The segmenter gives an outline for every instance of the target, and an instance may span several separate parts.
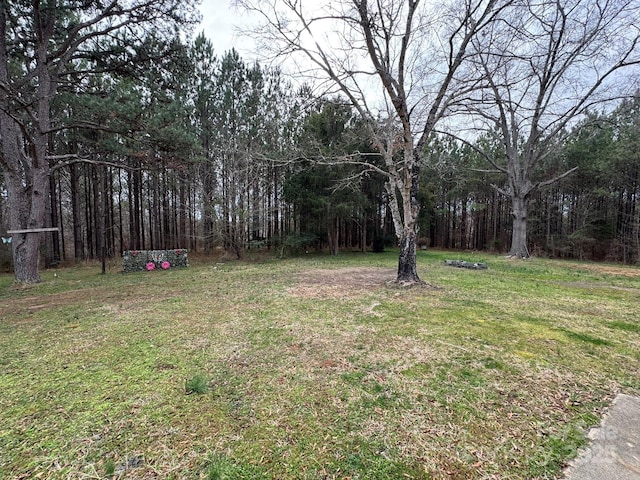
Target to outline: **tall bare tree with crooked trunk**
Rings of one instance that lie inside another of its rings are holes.
[[[309,77],[316,86],[320,80],[329,91],[338,91],[348,99],[368,126],[370,140],[380,154],[380,163],[361,162],[365,169],[376,170],[386,178],[386,190],[400,247],[397,282],[406,284],[421,283],[417,272],[416,247],[419,208],[418,193],[423,151],[436,126],[459,101],[478,85],[479,79],[467,76],[464,66],[471,41],[492,22],[495,16],[510,0],[453,0],[436,5],[418,0],[361,0],[314,2],[294,0],[238,0],[237,4],[259,16],[264,22],[255,32],[263,43],[259,46],[276,58],[294,59],[300,62],[297,74]]]
[[[521,0],[502,12],[500,20],[485,30],[482,37],[475,38],[473,44],[478,72],[487,78],[486,87],[469,108],[474,113],[481,129],[489,136],[497,136],[503,149],[498,159],[489,152],[483,152],[491,165],[506,178],[505,186],[495,188],[512,201],[512,241],[509,254],[515,257],[529,257],[527,241],[527,222],[532,196],[539,189],[552,184],[572,173],[575,169],[560,171],[550,177],[540,168],[569,135],[571,123],[592,109],[634,94],[634,82],[624,80],[623,75],[640,64],[639,38],[640,8],[636,2],[624,0],[605,1],[599,0],[543,0],[539,1]]]
[[[95,72],[89,70],[96,60],[101,60],[103,73],[106,59],[115,56],[123,57],[127,52],[126,48],[112,48],[114,43],[134,45],[125,34],[135,31],[138,39],[144,36],[142,28],[153,28],[156,35],[166,33],[167,38],[174,37],[174,27],[193,23],[194,0],[116,0],[87,2],[78,0],[43,1],[9,0],[0,2],[0,138],[2,145],[0,163],[7,187],[10,230],[38,230],[45,226],[46,205],[49,200],[48,188],[51,169],[55,167],[55,152],[49,152],[49,136],[65,127],[60,120],[51,118],[52,105],[62,85],[83,80]],[[41,233],[17,233],[12,241],[15,279],[18,283],[39,283],[39,251]]]

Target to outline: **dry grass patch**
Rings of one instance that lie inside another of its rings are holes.
[[[297,284],[287,288],[287,292],[293,296],[307,298],[348,298],[361,295],[369,290],[383,287],[389,282],[394,280],[397,273],[395,269],[385,268],[359,267],[361,268],[348,267],[335,269],[318,269],[307,270],[297,275]]]
[[[621,277],[636,278],[640,277],[640,268],[636,267],[606,264],[600,264],[588,262],[582,263],[569,263],[566,265],[578,269],[605,275],[617,276]]]

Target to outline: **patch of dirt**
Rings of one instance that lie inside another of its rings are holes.
[[[640,268],[635,267],[631,266],[620,266],[605,264],[581,264],[576,266],[576,268],[596,272],[603,274],[634,278],[640,277]]]
[[[0,317],[19,319],[24,316],[28,318],[33,314],[43,310],[47,310],[73,305],[82,306],[87,309],[102,306],[108,301],[120,297],[106,296],[108,292],[105,288],[91,288],[83,289],[79,289],[33,296],[12,298],[0,298]]]
[[[33,312],[44,309],[62,306],[69,304],[79,303],[83,300],[87,300],[87,292],[82,290],[75,290],[73,291],[64,292],[53,294],[45,294],[37,296],[22,297],[0,300],[0,306],[6,315],[13,315],[22,314],[28,312]]]
[[[559,284],[564,286],[571,287],[589,289],[593,289],[597,288],[615,290],[631,292],[637,292],[638,288],[624,287],[607,284],[602,284],[590,282],[582,281],[580,282],[559,282]]]
[[[359,296],[364,292],[376,288],[384,287],[396,279],[396,270],[388,268],[364,267],[366,268],[320,269],[308,270],[299,274],[297,285],[288,288],[288,293],[293,296],[308,298],[347,298]]]

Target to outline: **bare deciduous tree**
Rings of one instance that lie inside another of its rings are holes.
[[[353,0],[337,2],[307,2],[296,0],[237,0],[238,5],[259,15],[264,22],[255,30],[262,41],[261,47],[275,57],[297,60],[298,74],[308,75],[316,85],[320,81],[347,97],[367,124],[370,139],[383,160],[377,164],[369,163],[365,167],[376,170],[385,176],[387,193],[400,247],[397,281],[408,284],[420,282],[416,266],[416,243],[419,207],[418,192],[420,169],[424,148],[437,123],[444,118],[453,106],[478,86],[478,79],[467,76],[464,65],[471,42],[494,18],[509,0],[454,0],[437,4],[411,0]]]
[[[571,123],[591,109],[634,93],[633,81],[622,76],[640,63],[639,35],[640,5],[630,0],[542,0],[538,1],[526,0],[515,3],[501,13],[501,17],[472,42],[479,73],[487,78],[487,86],[471,107],[486,135],[498,137],[503,149],[499,158],[485,151],[486,157],[495,169],[506,176],[506,187],[497,189],[511,199],[513,226],[510,256],[528,257],[527,236],[527,219],[532,196],[537,189],[554,183],[570,174],[573,170],[562,171],[546,178],[539,168],[569,134]]]

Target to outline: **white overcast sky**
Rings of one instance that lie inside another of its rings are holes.
[[[203,18],[201,24],[194,33],[198,34],[203,31],[207,37],[211,40],[216,55],[220,56],[234,47],[245,61],[251,61],[256,58],[255,51],[255,45],[251,38],[246,35],[241,35],[234,30],[238,26],[245,26],[250,24],[250,20],[247,14],[239,9],[233,6],[231,0],[203,0],[200,9]]]

